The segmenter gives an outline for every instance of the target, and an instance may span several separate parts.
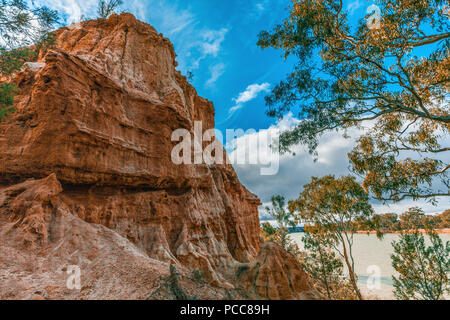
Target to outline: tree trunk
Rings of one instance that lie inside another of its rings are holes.
[[[328,276],[326,273],[323,258],[322,251],[319,244],[319,252],[322,268],[322,275],[324,278],[324,284],[326,288],[327,294],[329,299],[331,300],[331,295],[328,282]]]
[[[355,292],[359,300],[363,300],[361,293],[357,285],[357,284],[354,271],[349,261],[349,256],[348,258],[347,250],[345,244],[343,244],[343,249],[345,261],[349,271],[350,277],[351,282]]]

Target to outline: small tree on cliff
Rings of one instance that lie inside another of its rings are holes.
[[[394,294],[398,299],[409,300],[414,299],[436,300],[443,299],[445,294],[450,294],[450,240],[445,244],[433,228],[433,223],[429,224],[424,215],[423,211],[417,208],[413,208],[405,213],[403,221],[404,227],[399,241],[392,243],[395,253],[391,256],[394,269],[398,272],[399,276],[393,276],[394,285],[395,289]],[[426,234],[429,239],[430,245],[427,245],[425,236],[418,230],[422,227],[426,228]]]
[[[278,244],[284,248],[288,252],[292,254],[297,255],[298,251],[298,247],[293,240],[289,239],[290,227],[295,227],[295,223],[293,219],[293,213],[287,209],[287,204],[285,198],[281,196],[275,196],[271,198],[272,203],[272,207],[266,207],[267,213],[276,220],[278,226],[275,228],[267,223],[262,226],[263,238],[267,241],[273,242]]]
[[[357,285],[357,278],[355,272],[355,264],[352,251],[353,247],[354,236],[357,225],[371,220],[374,212],[369,202],[369,197],[360,184],[356,182],[354,177],[348,176],[337,179],[333,176],[326,176],[320,179],[313,177],[311,183],[304,186],[304,189],[297,200],[290,202],[290,210],[297,212],[296,216],[299,221],[310,224],[314,227],[309,230],[313,237],[321,239],[332,247],[343,259],[348,270],[351,283],[358,298],[362,299],[360,291]]]
[[[49,46],[54,42],[54,38],[49,31],[57,23],[58,17],[58,13],[45,7],[36,7],[30,8],[25,0],[0,0],[0,78],[9,76],[20,69],[26,61],[33,61],[37,56],[38,51],[45,47]],[[8,113],[12,111],[13,98],[17,90],[12,84],[2,83],[0,90],[0,119]],[[31,45],[36,45],[32,48],[27,46]]]
[[[309,226],[301,239],[304,245],[304,250],[300,250],[295,241],[289,238],[289,227],[296,227],[296,220],[295,213],[286,206],[285,198],[280,196],[274,196],[272,199],[272,207],[266,207],[267,213],[277,221],[277,227],[273,227],[270,223],[263,223],[261,229],[263,240],[276,243],[283,247],[286,251],[294,255],[305,270],[315,282],[316,289],[329,299],[343,300],[356,298],[353,289],[348,281],[344,280],[343,271],[343,265],[341,260],[332,249],[329,242],[325,239],[312,232]]]
[[[401,201],[406,198],[434,200],[436,196],[448,196],[450,163],[441,160],[448,156],[450,149],[441,138],[450,134],[450,108],[449,99],[450,77],[450,12],[447,0],[413,1],[379,0],[365,19],[361,19],[356,28],[350,24],[349,11],[344,5],[342,0],[293,0],[289,17],[271,32],[261,31],[258,43],[259,47],[282,49],[286,56],[295,56],[298,62],[286,80],[277,85],[267,99],[269,116],[281,118],[290,111],[298,111],[299,118],[303,120],[294,128],[283,133],[280,138],[280,144],[283,151],[298,143],[308,144],[311,153],[316,153],[319,137],[329,131],[357,127],[365,123],[370,127],[359,140],[359,144],[349,156],[354,172],[366,178],[363,186],[381,200]]]
[[[304,245],[304,249],[299,256],[300,263],[304,269],[317,283],[315,288],[331,300],[352,300],[357,298],[350,282],[344,277],[343,270],[343,265],[342,261],[332,249],[330,244],[325,238],[318,236],[310,227],[306,227],[302,240]]]
[[[14,110],[12,106],[14,101],[14,96],[17,91],[17,88],[13,85],[6,82],[0,85],[0,121],[1,121],[3,117]]]
[[[98,3],[98,8],[97,13],[100,18],[108,18],[111,14],[115,13],[119,6],[123,5],[123,0],[100,0]]]

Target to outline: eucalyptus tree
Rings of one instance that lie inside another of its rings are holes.
[[[358,225],[368,223],[372,220],[374,212],[369,200],[369,196],[354,177],[348,176],[337,178],[331,175],[320,178],[313,177],[310,183],[304,186],[302,191],[298,199],[289,203],[290,210],[296,213],[296,219],[301,222],[307,221],[313,227],[308,230],[314,238],[319,239],[322,243],[326,243],[340,255],[348,269],[350,281],[358,298],[362,300],[362,296],[357,284],[357,277],[355,273],[355,262],[353,254],[354,235],[356,234]]]
[[[397,271],[398,275],[393,276],[394,288],[394,293],[397,298],[404,300],[414,300],[418,299],[431,300],[439,300],[450,294],[450,241],[444,242],[440,236],[434,231],[434,226],[426,217],[421,209],[417,208],[412,208],[404,214],[403,224],[405,229],[402,232],[399,240],[392,243],[395,253],[391,255],[393,268]],[[424,235],[420,228],[424,227],[427,233]]]
[[[293,240],[289,238],[290,228],[295,228],[296,226],[294,219],[293,213],[287,208],[287,203],[285,198],[279,195],[271,197],[272,206],[268,206],[265,208],[268,215],[272,217],[277,223],[277,227],[273,227],[267,223],[262,226],[263,235],[266,241],[274,242],[278,244],[282,247],[289,253],[296,255],[298,254],[298,247]]]
[[[366,131],[359,137],[357,147],[348,155],[354,172],[364,178],[364,187],[382,201],[400,201],[406,198],[434,201],[437,196],[449,196],[449,165],[450,147],[442,140],[450,135],[450,99],[449,95],[450,79],[450,12],[448,0],[407,1],[379,0],[369,8],[367,17],[360,19],[357,25],[352,25],[348,10],[341,0],[292,0],[289,17],[271,31],[260,32],[258,44],[261,48],[274,48],[283,50],[285,57],[294,56],[297,63],[286,79],[278,84],[267,98],[268,116],[281,118],[291,110],[303,121],[281,135],[280,143],[282,152],[288,152],[292,146],[301,143],[307,145],[311,153],[316,153],[320,136],[331,131],[365,127]]]

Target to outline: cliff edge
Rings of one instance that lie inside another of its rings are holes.
[[[181,127],[193,133],[194,121],[201,121],[205,130],[214,127],[214,109],[212,103],[198,96],[196,91],[176,69],[176,56],[170,41],[130,14],[120,14],[106,19],[92,20],[58,30],[56,48],[41,53],[37,62],[14,76],[13,82],[21,89],[15,100],[16,111],[0,124],[0,299],[175,299],[177,290],[182,290],[187,298],[210,299],[300,299],[315,298],[308,279],[295,260],[289,257],[277,246],[270,244],[261,245],[259,235],[258,198],[242,187],[231,165],[175,165],[171,160],[172,132]],[[68,282],[78,271],[81,287],[73,289]]]

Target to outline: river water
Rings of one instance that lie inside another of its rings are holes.
[[[381,299],[395,299],[393,292],[393,287],[392,276],[396,273],[391,264],[391,255],[393,251],[391,243],[399,239],[399,235],[392,234],[388,234],[384,236],[383,240],[379,240],[375,235],[370,235],[356,234],[354,242],[353,251],[355,263],[355,270],[358,276],[360,290],[368,297],[377,297]],[[303,244],[301,240],[303,235],[302,233],[291,234],[292,239],[298,244],[302,250]],[[450,234],[442,234],[441,236],[444,241],[450,241]],[[379,282],[373,281],[375,275],[380,274]]]

